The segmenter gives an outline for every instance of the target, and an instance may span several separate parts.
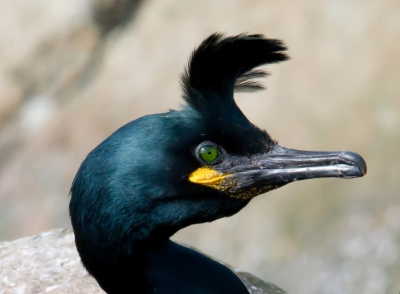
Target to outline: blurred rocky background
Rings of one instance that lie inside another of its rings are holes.
[[[291,293],[398,293],[400,289],[400,103],[400,2],[396,0],[373,1],[345,0],[262,1],[258,0],[187,1],[181,0],[35,0],[0,1],[0,240],[10,240],[59,227],[69,227],[68,209],[70,184],[85,155],[118,127],[143,115],[181,107],[179,75],[194,47],[215,30],[231,34],[244,32],[259,33],[286,41],[292,59],[285,63],[267,67],[272,74],[265,82],[268,89],[262,93],[237,95],[237,102],[251,121],[268,130],[283,146],[300,149],[321,150],[353,150],[364,156],[368,165],[368,174],[364,178],[353,180],[327,179],[298,182],[258,197],[238,215],[209,224],[195,225],[180,232],[173,238],[194,246],[214,257],[273,282]]]

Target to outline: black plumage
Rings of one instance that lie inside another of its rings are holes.
[[[72,184],[71,191],[70,214],[76,240],[76,245],[84,265],[107,293],[192,293],[222,293],[239,294],[248,293],[244,285],[231,270],[193,250],[181,246],[169,240],[174,233],[187,226],[198,223],[208,222],[235,214],[248,204],[253,197],[296,180],[321,177],[340,177],[349,178],[361,176],[366,173],[366,164],[359,155],[349,152],[309,152],[286,149],[278,145],[268,134],[248,121],[234,101],[234,90],[252,92],[263,88],[254,80],[266,75],[258,66],[286,60],[285,47],[280,41],[266,38],[261,35],[240,35],[226,38],[220,34],[213,34],[200,44],[191,57],[187,68],[180,79],[186,104],[182,110],[145,116],[129,123],[119,129],[92,151],[83,162]]]

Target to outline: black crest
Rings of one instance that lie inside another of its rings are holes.
[[[218,33],[214,33],[202,42],[198,48],[193,51],[187,67],[181,77],[181,84],[185,100],[191,106],[198,111],[202,112],[206,109],[220,106],[227,107],[235,105],[233,96],[234,92],[254,92],[265,88],[254,79],[265,77],[268,73],[257,68],[265,64],[281,62],[289,58],[284,52],[286,48],[281,41],[274,39],[268,39],[259,34],[255,35],[240,34],[240,35],[224,38],[223,34]]]

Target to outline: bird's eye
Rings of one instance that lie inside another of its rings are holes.
[[[208,164],[212,164],[217,162],[220,156],[220,151],[217,145],[213,143],[209,142],[204,142],[197,147],[196,154],[199,159],[204,162]]]

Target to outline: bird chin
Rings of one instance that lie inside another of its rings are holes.
[[[263,186],[246,188],[244,189],[242,188],[232,187],[224,191],[227,195],[233,198],[247,200],[251,199],[261,194],[265,193],[283,186],[287,184],[288,183],[282,183],[280,184],[276,184]]]

